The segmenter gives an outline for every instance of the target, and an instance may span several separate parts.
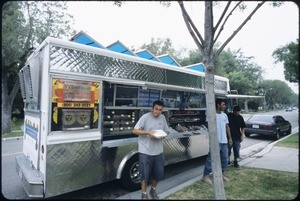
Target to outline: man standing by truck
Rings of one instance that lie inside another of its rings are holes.
[[[221,99],[217,99],[216,102],[216,116],[217,132],[219,145],[222,173],[224,173],[227,167],[228,161],[228,142],[230,146],[231,144],[232,146],[232,141],[230,133],[230,129],[228,125],[228,118],[226,114],[224,113],[225,107],[226,109],[225,101]],[[210,150],[206,159],[204,171],[203,176],[201,180],[206,183],[211,184],[212,184],[212,182],[209,176],[212,171],[211,162],[211,155]],[[227,182],[229,181],[229,179],[223,175],[223,180]]]
[[[241,108],[238,106],[234,106],[233,111],[233,113],[228,113],[228,117],[230,130],[233,143],[232,146],[229,145],[228,148],[228,164],[230,164],[231,147],[232,148],[233,149],[234,157],[234,167],[238,168],[239,166],[237,160],[240,156],[240,144],[243,140],[245,137],[245,128],[246,126],[243,118],[240,114],[240,112]]]
[[[156,193],[156,188],[158,181],[163,179],[164,169],[163,146],[163,138],[157,138],[155,134],[157,130],[163,130],[168,136],[169,132],[169,128],[167,124],[165,116],[161,115],[163,108],[163,102],[159,101],[155,101],[152,107],[151,112],[144,114],[138,121],[133,130],[133,133],[139,135],[138,140],[139,163],[142,194],[141,199],[148,199],[147,190],[147,184],[149,179],[152,180],[150,193],[149,193],[152,199],[159,199]]]

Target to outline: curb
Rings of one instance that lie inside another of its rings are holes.
[[[19,136],[21,137],[12,137],[6,138],[2,138],[2,142],[14,140],[18,140],[23,139],[23,136]]]
[[[186,187],[187,186],[191,185],[197,182],[198,181],[200,181],[203,175],[202,173],[201,175],[194,178],[193,179],[183,183],[179,185],[174,188],[168,190],[160,194],[157,195],[162,199],[182,189]]]

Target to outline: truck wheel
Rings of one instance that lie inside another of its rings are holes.
[[[141,187],[140,180],[140,176],[139,163],[138,154],[136,154],[128,160],[122,172],[121,180],[122,186],[126,189],[130,191],[135,191],[140,189]]]
[[[245,133],[246,138],[247,137],[250,137],[250,134],[249,133]]]

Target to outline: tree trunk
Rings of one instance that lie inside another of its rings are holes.
[[[218,139],[216,121],[216,112],[215,101],[214,82],[214,78],[213,65],[208,63],[209,64],[204,64],[206,68],[205,75],[205,84],[206,96],[207,112],[207,116],[209,131],[209,144],[211,156],[212,169],[214,185],[214,189],[215,199],[218,200],[225,200],[226,198],[223,181],[222,174],[220,154],[220,151]]]
[[[205,1],[205,13],[204,30],[205,28],[204,35],[204,48],[203,63],[205,67],[205,86],[206,94],[207,112],[207,116],[209,131],[209,144],[211,156],[211,161],[213,177],[214,185],[214,194],[216,200],[225,200],[226,198],[223,181],[221,166],[220,151],[217,132],[216,117],[215,95],[214,86],[215,86],[214,81],[214,63],[215,59],[213,59],[213,38],[214,34],[213,21],[213,5],[211,1]]]
[[[1,107],[2,111],[1,124],[1,134],[9,133],[12,131],[11,124],[11,118],[12,104],[10,98],[9,94],[8,96],[7,79],[7,73],[2,71],[2,100]]]

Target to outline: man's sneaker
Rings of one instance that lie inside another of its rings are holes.
[[[160,199],[159,198],[156,193],[156,189],[152,187],[151,186],[150,195],[152,198],[152,199],[156,200]]]
[[[203,176],[201,180],[206,183],[212,185],[212,181],[209,176]]]
[[[231,163],[229,159],[228,162],[228,166],[232,164]]]
[[[142,195],[141,197],[142,201],[143,199],[148,200],[148,196],[147,193],[143,193],[142,191]]]
[[[234,161],[234,167],[239,168],[240,167],[237,161]]]
[[[229,182],[229,179],[223,175],[223,181],[225,182]]]

